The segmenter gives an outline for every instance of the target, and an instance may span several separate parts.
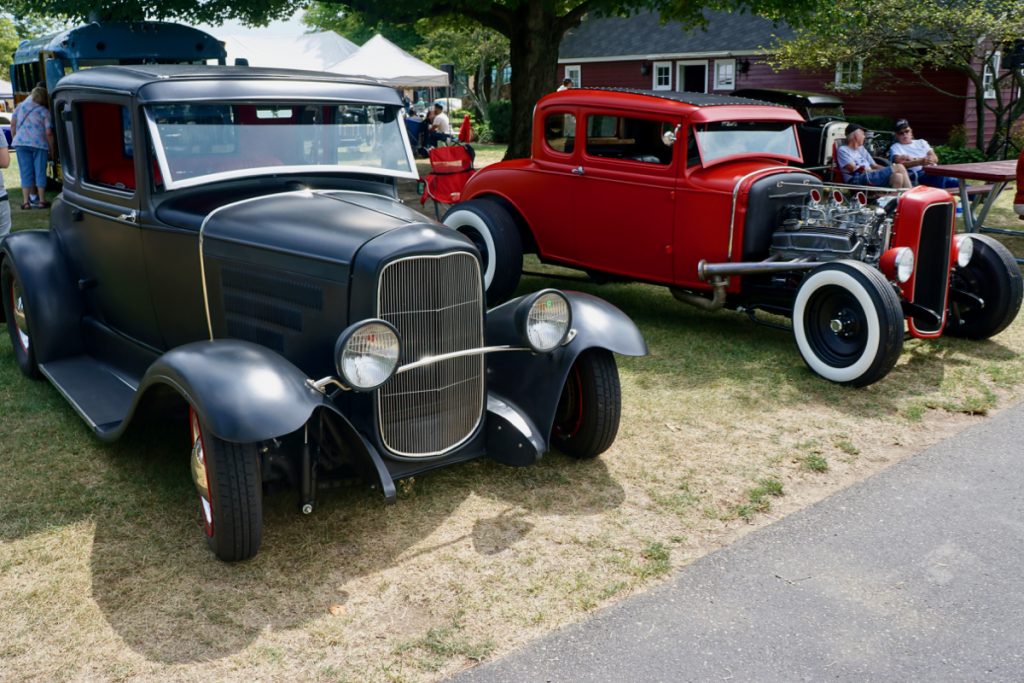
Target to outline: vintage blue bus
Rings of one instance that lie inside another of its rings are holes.
[[[24,99],[38,83],[45,83],[50,91],[63,76],[80,69],[103,65],[206,63],[225,64],[226,56],[224,45],[212,36],[198,29],[175,23],[147,21],[123,22],[90,23],[36,39],[23,41],[16,50],[10,72],[15,104]]]

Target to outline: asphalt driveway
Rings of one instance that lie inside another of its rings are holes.
[[[1024,404],[1019,404],[883,472],[694,563],[667,584],[598,613],[585,622],[550,635],[501,660],[464,672],[452,680],[459,682],[694,681],[875,681],[1024,681]]]

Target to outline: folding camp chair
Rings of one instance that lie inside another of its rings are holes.
[[[449,205],[458,202],[465,184],[475,171],[472,165],[473,160],[469,149],[465,145],[458,144],[446,147],[437,147],[429,150],[429,157],[431,172],[426,176],[420,204],[425,205],[428,197],[434,200],[435,216],[440,219],[438,203]]]

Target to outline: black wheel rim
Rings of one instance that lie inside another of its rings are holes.
[[[557,407],[553,431],[555,436],[564,440],[572,437],[579,433],[583,419],[583,407],[582,384],[578,367],[574,365],[568,377]]]
[[[861,303],[845,288],[829,284],[813,294],[804,313],[804,324],[808,342],[815,355],[830,366],[838,368],[850,366],[863,356],[868,340],[868,321]]]

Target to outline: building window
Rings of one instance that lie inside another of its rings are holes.
[[[715,65],[715,83],[714,88],[717,90],[733,90],[735,86],[736,59],[730,59],[728,60],[716,60]]]
[[[1001,66],[1001,52],[996,50],[985,64],[983,75],[983,90],[985,99],[996,99],[996,84]]]
[[[835,87],[838,89],[855,90],[861,88],[863,68],[863,59],[859,59],[841,62],[837,65],[835,76]]]
[[[653,65],[653,77],[652,90],[671,90],[671,82],[672,62],[655,62]]]
[[[572,87],[577,88],[581,85],[581,65],[565,65],[564,78],[569,78],[572,82]]]

